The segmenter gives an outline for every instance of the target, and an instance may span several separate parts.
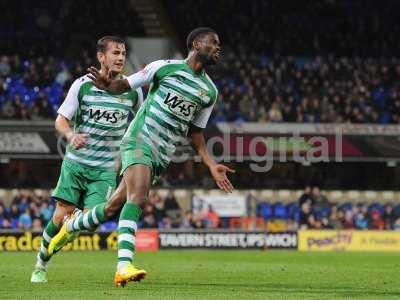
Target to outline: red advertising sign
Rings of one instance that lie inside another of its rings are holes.
[[[159,240],[158,231],[156,230],[138,230],[136,233],[135,244],[135,248],[137,251],[146,252],[158,251],[159,247]]]

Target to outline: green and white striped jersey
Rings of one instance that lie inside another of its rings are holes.
[[[67,95],[65,100],[57,112],[73,122],[74,132],[88,134],[87,142],[81,149],[74,149],[72,145],[68,145],[64,159],[72,161],[92,168],[114,170],[116,159],[119,155],[119,147],[123,136],[128,125],[128,116],[130,112],[135,113],[139,108],[143,102],[143,94],[140,88],[119,95],[113,94],[95,87],[87,76],[83,76],[74,81]]]
[[[150,147],[153,154],[164,168],[171,160],[177,145],[186,137],[191,124],[201,128],[205,128],[217,98],[218,92],[216,87],[204,70],[200,74],[196,74],[187,64],[185,60],[160,60],[150,64],[143,70],[128,77],[127,79],[132,89],[151,84],[146,102],[139,111],[124,137],[122,144],[144,144]]]

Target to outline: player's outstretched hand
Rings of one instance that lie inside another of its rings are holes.
[[[112,79],[112,73],[113,72],[109,71],[105,74],[102,74],[99,70],[92,66],[86,70],[90,73],[87,76],[93,81],[93,85],[94,85],[98,88],[104,90],[108,90],[106,89],[110,86]]]
[[[227,193],[231,193],[232,192],[234,188],[227,176],[227,172],[234,173],[235,173],[235,171],[224,165],[220,164],[215,164],[210,167],[210,171],[212,176],[216,183],[219,188]]]

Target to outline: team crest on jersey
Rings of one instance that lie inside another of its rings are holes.
[[[163,100],[163,104],[175,115],[187,121],[193,120],[192,119],[197,107],[197,105],[195,102],[189,101],[183,97],[179,95],[175,94],[171,92],[168,92]]]
[[[203,90],[204,89],[199,89],[198,91],[198,95],[200,99],[203,99],[201,100],[207,102],[209,98],[207,94],[207,91]]]
[[[129,99],[125,99],[122,95],[118,95],[120,96],[117,96],[119,102],[125,102],[123,101],[127,100]]]
[[[117,97],[119,101],[123,103],[125,100],[126,102],[129,101],[129,93],[126,92],[120,95],[115,96]]]

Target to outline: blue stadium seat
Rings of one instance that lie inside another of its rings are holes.
[[[57,111],[59,107],[60,106],[56,104],[52,104],[51,106],[53,110],[53,112],[57,112]]]
[[[114,221],[109,221],[100,225],[100,231],[103,232],[107,232],[116,230],[118,228],[118,224]]]
[[[321,212],[323,217],[325,218],[329,218],[329,217],[331,213],[331,208],[329,207],[324,207]]]
[[[257,216],[264,218],[266,220],[272,218],[273,215],[273,211],[271,206],[272,205],[267,202],[262,202],[257,205]]]
[[[273,206],[273,208],[274,218],[278,219],[282,219],[286,220],[288,217],[285,205],[281,202],[276,202]]]
[[[314,206],[312,210],[314,215],[318,218],[316,219],[327,218],[329,217],[331,212],[331,208],[330,207],[326,207]]]
[[[297,202],[291,202],[286,205],[286,210],[288,218],[293,220],[298,221],[299,219],[300,214],[300,210],[298,206]]]
[[[381,214],[383,214],[384,210],[384,208],[382,204],[377,202],[370,204],[368,208],[368,213],[370,213],[374,211],[378,211]]]
[[[338,209],[345,212],[346,211],[352,210],[353,208],[353,204],[349,202],[346,202],[344,203],[340,205],[339,205]]]
[[[34,88],[30,88],[28,91],[28,94],[33,101],[35,101],[37,99],[39,91],[40,91],[39,87],[32,87]]]
[[[400,218],[400,204],[396,205],[393,209],[393,212],[396,218]]]
[[[12,218],[11,221],[11,225],[12,229],[17,229],[20,227],[18,226],[19,224],[18,218]]]

